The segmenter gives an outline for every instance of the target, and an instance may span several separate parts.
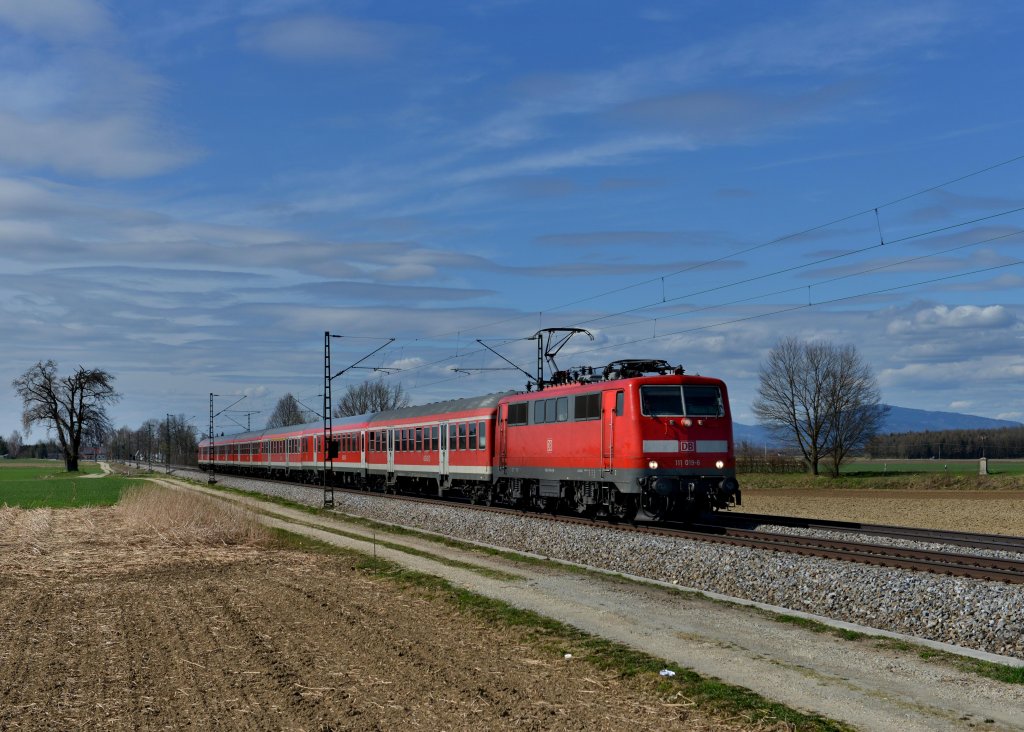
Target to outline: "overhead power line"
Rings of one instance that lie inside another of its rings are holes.
[[[879,231],[878,243],[767,273],[670,298],[664,296],[658,301],[578,322],[573,325],[583,325],[629,314],[740,285],[762,280],[844,258],[1024,211],[1022,206],[885,241],[877,217],[878,210],[887,208],[914,198],[1024,160],[1024,155],[1019,155],[880,204],[797,231],[662,275],[551,307],[545,311],[528,313],[483,324],[430,336],[416,338],[412,342],[436,340],[455,335],[461,339],[480,329],[541,316],[546,312],[551,312],[644,286],[721,262],[789,240],[807,235],[868,214],[874,214]],[[765,313],[598,347],[578,352],[583,353],[614,348],[663,337],[712,328],[802,309],[816,305],[824,305],[1019,265],[1020,261],[888,288],[789,307]],[[781,290],[658,317],[646,322],[655,322],[672,317],[679,317],[762,298],[812,288],[840,280],[859,276],[957,250],[1007,238],[1024,232],[1017,231],[896,262],[869,267],[861,271]],[[484,353],[482,348],[468,350],[405,369],[406,374]],[[459,375],[419,386],[427,386],[465,377]],[[506,345],[522,339],[508,338],[502,344]]]

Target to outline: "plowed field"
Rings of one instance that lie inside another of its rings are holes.
[[[120,508],[66,510],[0,509],[0,730],[251,729],[355,730],[568,729],[591,730],[654,729],[736,729],[736,723],[706,718],[682,700],[666,703],[648,689],[531,643],[524,632],[493,628],[414,587],[402,588],[360,569],[358,558],[252,546],[193,545],[126,524]]]

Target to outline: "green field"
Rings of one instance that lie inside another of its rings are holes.
[[[137,485],[139,481],[119,476],[83,477],[88,474],[97,474],[101,472],[97,464],[80,462],[80,473],[67,473],[61,461],[33,460],[0,460],[0,506],[31,508],[48,507],[59,508],[112,505],[118,501],[123,490],[128,486]]]
[[[979,460],[950,460],[928,459],[917,460],[879,459],[875,460],[855,459],[842,465],[841,473],[848,475],[880,475],[892,473],[971,475],[977,475],[979,470]],[[988,472],[992,475],[1024,475],[1024,460],[990,460],[988,462]]]

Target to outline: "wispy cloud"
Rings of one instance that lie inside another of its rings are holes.
[[[240,40],[243,47],[287,60],[308,62],[328,60],[377,61],[390,58],[409,35],[409,30],[396,24],[380,22],[359,21],[331,16],[309,15],[279,19],[247,26],[241,31]]]
[[[0,0],[0,23],[7,24],[22,33],[41,37],[53,41],[62,41],[89,37],[109,30],[111,25],[108,13],[100,3],[93,0],[47,0],[43,2],[36,0]]]
[[[106,178],[147,176],[172,170],[196,158],[197,150],[184,142],[158,117],[164,81],[124,55],[108,50],[116,44],[117,32],[102,7],[92,2],[63,0],[47,4],[9,0],[0,4],[0,21],[15,31],[7,40],[5,52],[0,58],[0,81],[9,92],[0,97],[0,164],[16,170],[45,170]]]

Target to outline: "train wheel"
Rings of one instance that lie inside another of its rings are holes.
[[[645,487],[641,492],[640,496],[639,507],[635,518],[640,520],[663,521],[668,517],[671,506],[669,498],[660,494],[652,487]]]
[[[597,506],[593,501],[592,494],[588,494],[587,487],[577,485],[574,489],[570,504],[575,513],[582,516],[591,516],[595,514]]]

